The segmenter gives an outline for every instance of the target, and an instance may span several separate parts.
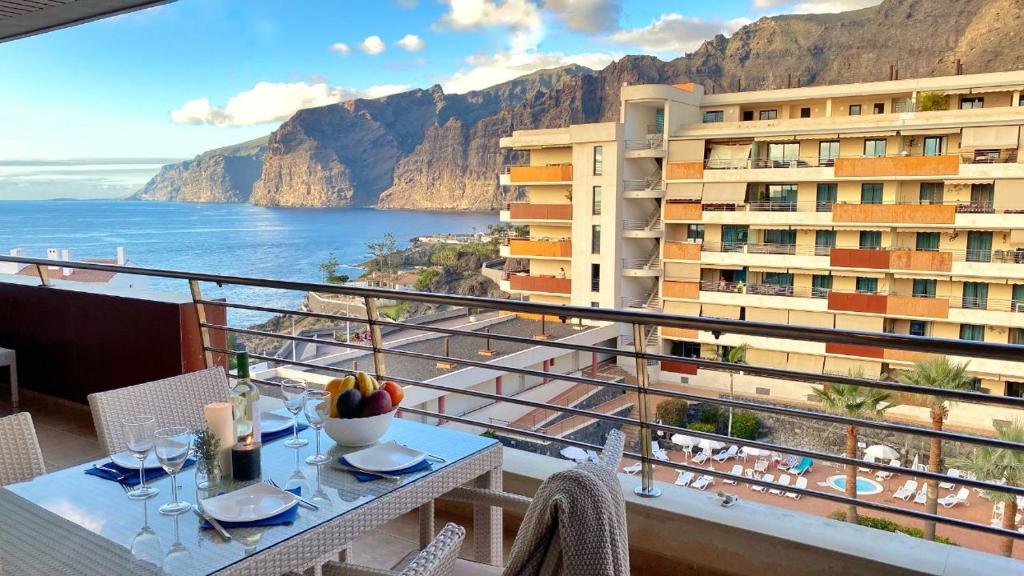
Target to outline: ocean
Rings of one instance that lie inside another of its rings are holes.
[[[290,209],[257,207],[245,204],[205,204],[103,200],[89,201],[54,200],[50,201],[0,201],[0,251],[6,255],[12,248],[24,248],[31,257],[45,257],[47,248],[71,249],[73,259],[114,258],[116,246],[125,246],[130,263],[145,267],[301,281],[320,281],[318,266],[333,254],[342,265],[339,271],[355,277],[361,272],[353,267],[367,259],[367,242],[380,240],[388,231],[395,235],[400,247],[408,246],[412,237],[438,233],[471,233],[498,222],[497,213],[449,213],[363,209]],[[225,298],[232,301],[293,308],[299,305],[302,294],[254,288],[204,286],[204,296]],[[229,320],[232,325],[244,326],[263,320],[266,315],[232,309]],[[151,278],[150,288],[188,293],[186,281]]]

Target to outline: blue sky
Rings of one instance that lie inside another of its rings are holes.
[[[666,60],[682,55],[720,31],[727,34],[760,16],[791,12],[826,12],[877,4],[881,0],[730,0],[706,1],[600,0],[182,0],[163,6],[0,45],[0,159],[150,157],[188,157],[205,150],[268,134],[298,108],[384,94],[439,83],[450,93],[478,89],[539,69],[574,62],[598,68],[626,54],[654,54]]]

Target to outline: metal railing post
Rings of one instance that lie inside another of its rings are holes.
[[[373,347],[373,358],[375,375],[378,380],[382,379],[385,375],[385,355],[384,357],[380,326],[378,323],[379,317],[376,300],[371,297],[364,297],[364,305],[366,310],[372,347]]]
[[[190,279],[188,282],[196,313],[197,323],[200,332],[205,368],[209,368],[214,364],[209,331],[207,327],[207,319],[201,291],[198,280]]]
[[[647,359],[644,355],[646,351],[646,335],[644,331],[645,325],[634,323],[633,328],[634,345],[638,387],[637,393],[638,397],[637,402],[640,438],[641,470],[641,484],[635,488],[634,492],[638,495],[644,497],[656,497],[661,495],[661,490],[654,486],[653,471],[653,462],[654,458],[652,446],[653,436],[650,422],[648,398],[649,380],[649,369]]]
[[[45,266],[39,265],[35,265],[36,270],[41,282],[41,286],[50,286],[48,268]]]

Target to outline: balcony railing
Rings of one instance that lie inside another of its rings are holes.
[[[518,291],[528,291],[567,294],[571,294],[571,280],[567,278],[559,278],[555,276],[534,275],[522,274],[509,274],[510,289]]]
[[[534,165],[508,165],[503,167],[503,173],[509,175],[509,180],[511,184],[528,183],[545,183],[550,182],[554,183],[567,182],[571,182],[573,177],[573,166],[569,163],[564,164]]]
[[[511,203],[508,206],[510,220],[551,220],[568,221],[572,219],[572,204],[546,204],[524,203]]]
[[[567,239],[538,239],[509,237],[505,240],[509,248],[510,254],[515,257],[530,257],[528,256],[567,258],[571,257],[572,253],[572,247],[571,240]]]
[[[657,402],[672,399],[764,414],[802,426],[849,428],[910,440],[935,439],[964,446],[1024,451],[1024,443],[955,429],[932,429],[929,423],[912,424],[896,418],[865,418],[816,410],[802,403],[762,402],[750,396],[666,385],[652,378],[651,363],[707,374],[739,374],[792,385],[855,385],[897,394],[910,394],[949,401],[950,416],[963,409],[1024,411],[1024,399],[967,390],[916,386],[902,382],[759,364],[750,354],[748,365],[670,354],[648,347],[653,329],[694,330],[743,338],[771,338],[792,341],[798,351],[802,342],[856,350],[873,348],[1018,363],[1024,359],[1024,346],[737,320],[549,304],[511,300],[154,269],[0,256],[1,262],[16,262],[39,267],[41,287],[19,286],[27,290],[53,290],[44,272],[50,265],[161,278],[168,284],[178,281],[192,296],[207,366],[215,364],[215,355],[231,355],[235,352],[211,344],[213,334],[252,336],[288,343],[326,345],[342,351],[335,363],[323,358],[292,357],[253,352],[251,358],[270,364],[256,381],[270,390],[277,386],[276,371],[302,371],[312,385],[337,376],[353,374],[360,367],[406,387],[401,417],[451,424],[497,436],[507,444],[552,444],[599,451],[601,432],[581,433],[585,426],[627,428],[634,438],[625,455],[640,464],[638,495],[657,497],[663,486],[654,480],[655,467],[779,490],[769,478],[752,477],[679,459],[656,458],[656,434],[682,434],[696,439],[812,459],[816,466],[865,466],[860,458],[812,443],[788,444],[783,435],[748,439],[657,421],[653,408]],[[930,522],[985,537],[1024,539],[1024,533],[968,518],[948,509],[937,515],[913,504],[905,506],[869,496],[851,497],[830,488],[813,485],[784,487],[786,492],[843,505]],[[472,310],[475,314],[488,313],[547,319],[532,326],[539,332],[503,331],[500,324],[491,323],[485,331],[451,322],[425,323],[389,319],[378,312],[379,299]],[[365,325],[367,338],[348,342],[232,324],[231,311],[257,312]],[[627,397],[630,404],[562,405],[547,401],[533,387],[529,396],[503,392],[494,377],[503,375],[583,385]],[[311,311],[267,304],[261,293],[292,293],[299,297],[309,291],[361,300],[366,316]],[[575,419],[571,435],[517,426],[506,416],[501,424],[482,412],[499,406],[509,413],[551,410]],[[598,377],[598,368],[553,371],[547,359],[562,354],[614,357],[635,372],[629,379]],[[932,483],[949,481],[945,472],[874,462],[871,469]],[[1015,497],[1024,496],[1024,488],[992,478],[961,477],[955,484]],[[448,415],[434,399],[441,397],[470,400],[480,407]],[[440,377],[409,376],[436,364],[447,366]],[[211,321],[206,311],[212,307],[229,311],[228,321]],[[632,333],[631,346],[623,348],[606,344],[624,333]],[[383,337],[384,330],[417,335],[413,346],[406,337]],[[579,336],[609,328],[588,343]],[[524,355],[535,349],[536,364],[523,362]],[[449,349],[448,339],[458,339],[459,344]],[[223,288],[241,289],[215,296]],[[446,345],[425,346],[429,339]],[[481,386],[465,385],[478,377]],[[447,373],[458,373],[457,379],[445,379]],[[413,362],[418,368],[403,373]]]
[[[627,151],[646,150],[661,150],[664,146],[664,138],[659,134],[649,134],[646,138],[640,139],[629,139],[625,141],[625,148]]]

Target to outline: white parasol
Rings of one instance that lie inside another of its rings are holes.
[[[726,445],[722,442],[708,439],[702,439],[699,445],[702,450],[707,451],[712,451],[720,449]]]
[[[585,450],[574,446],[570,446],[562,449],[559,454],[566,458],[578,462],[584,462],[588,460],[589,456]]]
[[[872,445],[865,449],[864,454],[865,456],[869,456],[877,460],[886,461],[899,458],[899,453],[894,449],[888,446],[882,445]]]

